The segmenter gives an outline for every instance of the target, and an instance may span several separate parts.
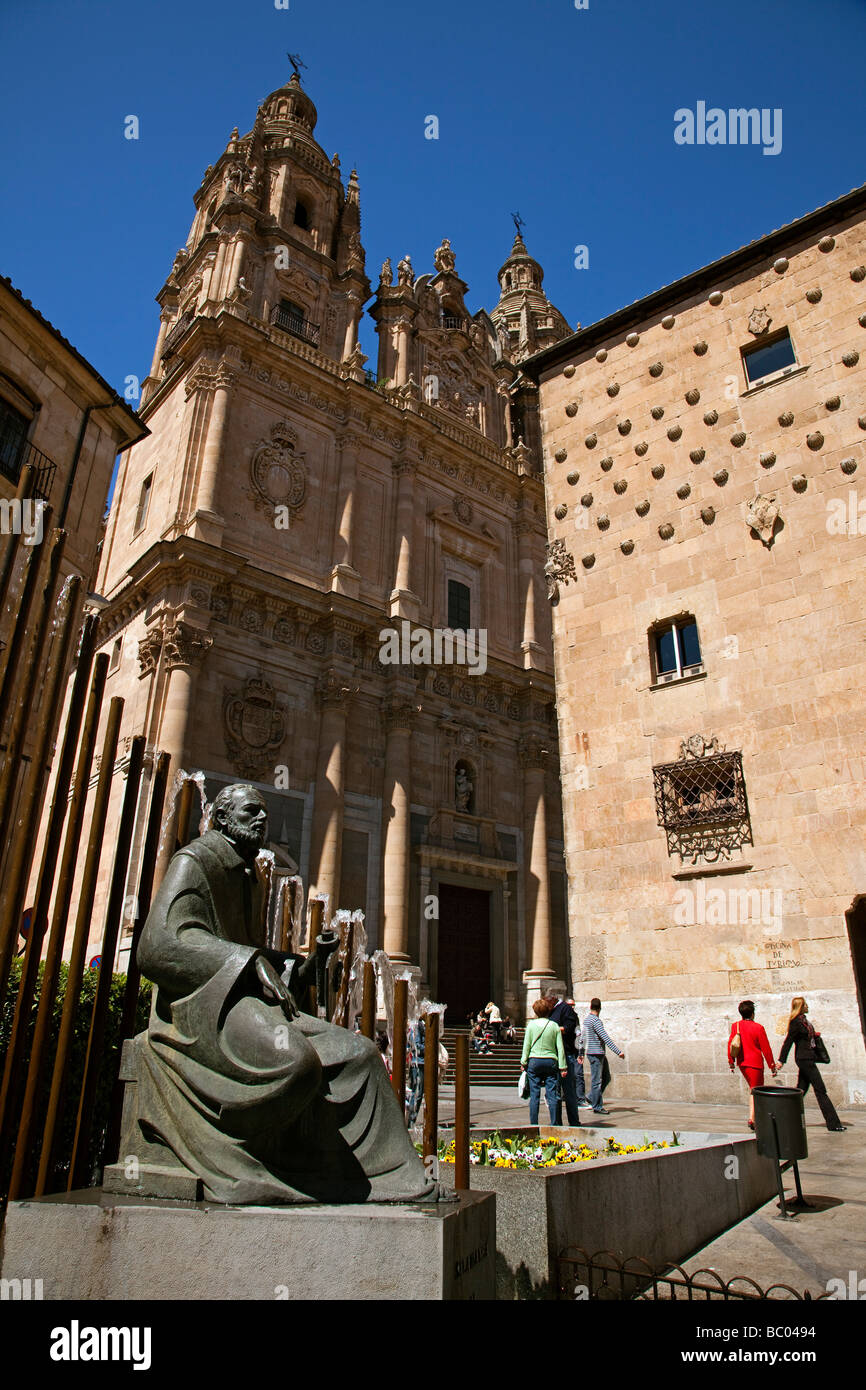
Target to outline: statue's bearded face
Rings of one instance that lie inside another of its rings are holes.
[[[225,809],[220,828],[226,836],[237,845],[239,849],[255,853],[264,846],[267,835],[267,810],[264,802],[258,794],[251,790],[234,798],[230,806]]]

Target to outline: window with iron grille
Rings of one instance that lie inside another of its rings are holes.
[[[658,824],[666,831],[668,854],[677,853],[682,860],[713,862],[731,858],[733,853],[752,841],[748,803],[740,752],[719,751],[715,738],[708,746],[712,751],[707,754],[694,752],[695,739],[683,742],[681,756],[677,762],[653,767],[653,773]]]

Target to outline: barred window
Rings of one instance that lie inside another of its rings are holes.
[[[695,739],[683,742],[681,756],[677,762],[653,767],[653,774],[658,824],[665,830],[669,854],[677,853],[683,860],[712,862],[731,858],[733,852],[752,840],[748,803],[740,752],[717,751],[718,745],[715,739],[707,746],[712,750],[709,754],[695,751]]]

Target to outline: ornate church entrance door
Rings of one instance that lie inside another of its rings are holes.
[[[469,1011],[476,1013],[491,999],[490,896],[488,891],[439,883],[438,964],[437,999],[448,1006],[446,1020],[451,1026],[463,1024]]]

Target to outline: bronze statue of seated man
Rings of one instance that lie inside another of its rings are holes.
[[[434,1201],[440,1193],[416,1154],[377,1047],[366,1038],[301,1011],[316,959],[282,954],[265,946],[264,897],[254,862],[266,839],[267,811],[261,795],[251,786],[236,784],[222,789],[212,805],[212,827],[173,856],[145,923],[138,950],[139,969],[155,985],[149,1028],[135,1039],[131,1079],[136,1082],[126,1109],[120,1155],[105,1188],[123,1190],[117,1173],[135,1174],[141,1164],[155,1171],[162,1165],[200,1180],[204,1196],[219,1203],[244,1204]]]

